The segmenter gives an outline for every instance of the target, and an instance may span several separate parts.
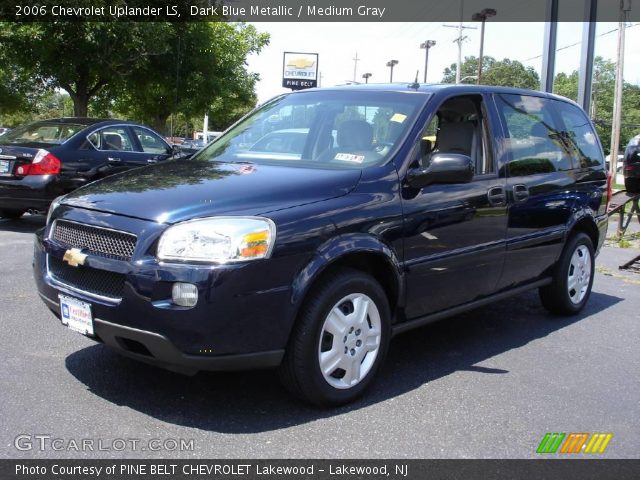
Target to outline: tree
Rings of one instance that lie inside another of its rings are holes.
[[[504,59],[499,61],[489,56],[484,56],[482,64],[483,68],[481,83],[487,85],[507,86],[532,89],[538,89],[540,84],[539,77],[532,67],[525,67],[521,62],[508,59]],[[461,67],[461,75],[462,83],[475,83],[477,76],[478,58],[474,56],[465,57]],[[457,64],[453,64],[444,70],[443,83],[454,83],[457,69]]]
[[[0,28],[0,115],[5,115],[17,112],[31,109],[32,104],[36,97],[35,93],[38,89],[37,84],[31,76],[20,70],[14,67],[6,56],[6,49],[2,47],[2,39],[4,35],[4,30]]]
[[[145,66],[150,57],[163,53],[164,44],[158,42],[169,28],[167,23],[134,22],[68,22],[55,20],[44,23],[4,23],[0,38],[5,57],[21,76],[27,76],[37,82],[39,91],[63,89],[68,92],[74,104],[74,116],[87,116],[89,101],[107,88],[116,88],[127,76],[134,75]]]
[[[152,124],[157,130],[166,131],[166,123],[172,113],[179,112],[188,117],[201,116],[208,111],[211,127],[220,130],[256,104],[254,89],[259,75],[246,72],[246,55],[259,52],[269,41],[268,34],[260,33],[251,25],[217,22],[213,23],[195,22],[183,24],[170,24],[162,39],[155,40],[164,44],[163,53],[149,57],[143,68],[135,75],[127,76],[113,108],[129,117]]]

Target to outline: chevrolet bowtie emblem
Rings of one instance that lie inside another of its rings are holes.
[[[66,251],[62,260],[66,262],[72,267],[76,267],[80,265],[84,265],[87,255],[82,253],[80,249],[73,248]]]
[[[295,58],[297,59],[290,60],[288,61],[287,66],[296,68],[300,69],[304,69],[312,67],[315,63],[315,61],[313,61],[303,58]]]

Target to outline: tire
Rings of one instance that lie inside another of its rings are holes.
[[[11,219],[17,219],[21,217],[26,212],[23,210],[16,210],[4,209],[0,209],[0,218]]]
[[[282,364],[279,369],[280,378],[285,388],[301,400],[324,407],[341,405],[352,401],[362,394],[372,382],[386,354],[390,338],[390,308],[384,291],[374,278],[360,271],[345,268],[329,273],[312,289],[304,303],[294,329]]]
[[[594,263],[594,248],[590,237],[581,232],[572,236],[566,244],[562,254],[555,267],[552,283],[539,289],[540,298],[544,307],[551,313],[568,316],[577,314],[584,308],[590,296],[595,272]]]
[[[625,187],[626,190],[631,193],[640,193],[640,178],[630,177],[624,179]]]

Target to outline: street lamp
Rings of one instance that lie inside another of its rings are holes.
[[[397,60],[391,60],[386,63],[387,68],[388,67],[390,67],[390,83],[394,82],[393,81],[393,72],[394,66],[398,64],[400,62]]]
[[[368,79],[373,75],[370,73],[365,73],[361,76],[365,79],[365,83],[368,83]]]
[[[477,84],[480,84],[481,80],[482,71],[483,53],[484,39],[485,27],[485,23],[488,18],[497,15],[497,10],[489,8],[485,8],[479,12],[472,14],[472,21],[481,21],[481,30],[480,49],[478,65],[477,74]]]
[[[427,83],[427,71],[428,67],[429,49],[434,46],[436,45],[436,41],[432,40],[426,40],[426,41],[420,44],[420,48],[425,49],[425,58],[424,79],[424,83]]]

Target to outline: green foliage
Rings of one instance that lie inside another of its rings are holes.
[[[4,23],[1,39],[5,57],[15,72],[36,82],[40,93],[62,88],[68,92],[74,103],[74,115],[86,117],[89,100],[99,93],[117,85],[128,75],[135,75],[147,62],[149,57],[162,53],[164,45],[156,40],[162,37],[168,26],[164,24],[143,22],[139,23],[119,22],[75,22],[52,21],[36,23]]]
[[[538,89],[540,84],[538,75],[532,67],[526,67],[518,61],[507,59],[499,61],[489,56],[483,56],[481,83],[485,85],[507,86],[514,87],[532,89]],[[461,66],[461,83],[475,83],[477,78],[478,58],[474,56],[465,57],[465,59]],[[444,70],[443,83],[455,83],[457,64],[450,64],[452,65]]]
[[[216,22],[171,23],[166,22],[75,22],[52,21],[45,23],[4,23],[0,29],[0,116],[20,111],[20,116],[37,117],[46,111],[38,100],[62,89],[68,92],[74,106],[73,115],[106,117],[117,116],[139,120],[151,124],[163,131],[172,112],[181,117],[182,125],[186,125],[209,112],[211,129],[222,129],[256,104],[254,89],[258,76],[246,71],[246,55],[259,52],[269,41],[268,34],[260,33],[251,25]]]
[[[255,27],[243,24],[194,22],[183,24],[171,24],[162,41],[165,45],[163,53],[149,58],[144,67],[137,75],[128,76],[113,106],[115,110],[135,119],[149,123],[161,131],[166,129],[167,118],[176,110],[187,117],[202,117],[205,112],[209,112],[209,125],[212,130],[224,128],[256,104],[254,89],[258,76],[247,72],[245,63],[247,55],[259,52],[268,42],[268,35],[256,31]]]
[[[39,120],[73,115],[73,103],[69,95],[62,93],[49,91],[24,103],[23,109],[8,111],[4,110],[0,111],[0,126],[13,128],[28,123]]]

